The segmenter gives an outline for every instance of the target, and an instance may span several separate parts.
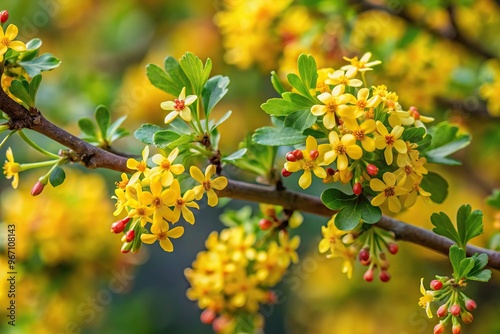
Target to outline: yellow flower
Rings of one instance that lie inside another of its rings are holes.
[[[331,149],[324,154],[324,160],[327,165],[337,160],[337,169],[341,171],[348,169],[348,157],[357,160],[361,158],[363,153],[362,149],[356,143],[356,137],[351,134],[345,134],[340,138],[336,131],[330,131],[329,136],[330,147]]]
[[[332,85],[340,85],[354,87],[359,87],[363,85],[363,81],[353,78],[356,76],[357,70],[356,68],[351,68],[346,71],[342,70],[338,70],[328,75],[328,79],[325,80],[325,84]]]
[[[327,254],[327,257],[330,258],[335,256],[337,252],[338,244],[342,243],[341,238],[345,233],[345,232],[338,229],[334,224],[334,220],[330,219],[327,224],[327,226],[322,226],[321,231],[324,238],[319,242],[318,247],[320,253],[326,253],[329,249],[331,254]]]
[[[278,237],[279,239],[279,245],[282,251],[281,255],[278,260],[278,263],[283,267],[289,267],[290,261],[294,263],[298,263],[299,259],[296,250],[300,244],[300,236],[295,236],[290,239],[289,233],[283,230],[281,230]]]
[[[167,196],[170,200],[169,206],[172,205],[174,206],[172,223],[176,223],[180,218],[181,212],[184,219],[190,224],[194,224],[195,220],[194,215],[187,207],[193,207],[199,209],[198,203],[192,202],[195,198],[195,192],[191,189],[186,191],[182,197],[181,192],[179,181],[175,178],[170,187],[167,192]]]
[[[372,55],[370,52],[366,52],[359,60],[357,56],[350,58],[344,57],[344,60],[348,61],[352,64],[343,66],[342,65],[341,69],[346,70],[350,70],[355,69],[360,72],[362,72],[372,70],[371,66],[375,66],[380,64],[383,63],[379,60],[374,61],[370,62],[369,61]]]
[[[409,181],[405,186],[406,187],[408,187],[408,183],[409,183],[410,188],[410,192],[406,195],[402,196],[401,200],[402,200],[404,207],[409,208],[415,205],[417,198],[418,195],[422,196],[423,200],[425,201],[429,201],[431,194],[420,187],[421,180],[417,180],[413,182],[412,183],[410,178]]]
[[[430,307],[431,302],[434,300],[434,292],[429,290],[425,290],[424,286],[423,285],[423,278],[421,278],[420,292],[421,292],[423,296],[419,299],[418,305],[425,309],[426,309],[427,316],[430,318],[434,318],[431,310]]]
[[[400,201],[397,197],[408,193],[408,190],[399,185],[396,185],[396,181],[397,179],[395,175],[389,172],[385,172],[383,176],[383,182],[379,179],[375,178],[370,181],[370,186],[373,191],[381,192],[370,201],[373,206],[381,206],[387,199],[388,203],[389,210],[395,213],[399,212],[401,209],[401,205]]]
[[[325,81],[326,81],[330,73],[334,71],[333,68],[322,68],[317,70],[318,77],[317,79],[316,88],[311,92],[314,96],[316,91],[318,91],[322,93],[329,92],[331,91],[330,87],[327,85]]]
[[[185,168],[182,164],[173,164],[174,160],[175,160],[179,153],[179,149],[177,148],[173,149],[167,157],[161,154],[156,154],[152,157],[152,161],[158,166],[152,168],[150,174],[152,178],[153,176],[160,172],[162,184],[165,187],[170,186],[173,181],[173,174],[178,175],[184,172]]]
[[[320,166],[325,165],[323,158],[324,153],[322,149],[327,149],[328,145],[322,145],[322,148],[320,149],[315,138],[309,135],[306,140],[306,149],[301,151],[303,155],[303,159],[295,161],[287,161],[284,166],[288,172],[296,172],[300,170],[304,170],[304,174],[300,177],[298,182],[300,187],[304,189],[308,188],[312,182],[311,169],[316,176],[322,179],[326,177],[327,175],[326,171]],[[320,154],[316,156],[311,153],[312,151],[316,151]]]
[[[400,126],[396,126],[391,130],[390,134],[387,129],[383,123],[377,120],[376,127],[379,135],[375,137],[375,144],[376,148],[381,150],[385,148],[384,155],[385,159],[388,165],[391,165],[393,161],[393,151],[392,153],[393,146],[399,153],[403,154],[407,153],[407,147],[405,142],[401,139],[399,139],[403,133],[404,128]]]
[[[149,169],[147,166],[147,162],[149,154],[149,146],[145,146],[145,147],[142,152],[142,161],[138,161],[130,157],[127,161],[127,167],[131,170],[136,170],[136,171],[131,177],[128,184],[132,185],[137,182],[142,173],[146,176],[149,174]]]
[[[366,135],[376,130],[376,122],[372,119],[366,119],[362,124],[352,128],[352,134],[357,140],[361,142],[363,149],[368,152],[372,152],[376,149],[374,139]]]
[[[377,94],[368,99],[369,93],[368,88],[361,88],[357,94],[357,99],[353,101],[354,105],[340,105],[338,108],[337,113],[342,119],[346,123],[346,127],[350,129],[355,125],[356,119],[364,115],[366,109],[376,107],[380,102],[380,98]]]
[[[6,53],[9,48],[20,52],[26,50],[26,46],[23,42],[19,41],[14,41],[18,33],[18,29],[16,25],[10,24],[4,34],[3,27],[0,26],[0,61],[3,61],[4,54]]]
[[[14,189],[17,189],[19,182],[19,174],[18,174],[21,170],[21,166],[20,164],[15,162],[14,159],[13,153],[11,148],[9,147],[6,152],[6,156],[7,160],[4,164],[3,169],[7,179],[9,179],[13,178],[12,182],[11,184]]]
[[[174,216],[172,210],[168,207],[168,203],[172,203],[172,199],[168,197],[168,189],[163,188],[159,177],[156,177],[151,180],[149,188],[150,188],[150,192],[141,192],[141,200],[153,210],[153,224],[158,225],[163,228],[166,224],[164,220],[173,221],[175,217]]]
[[[154,211],[154,209],[148,206],[151,204],[151,197],[149,192],[144,192],[140,184],[137,183],[133,186],[127,187],[125,194],[127,198],[127,204],[131,209],[127,215],[132,218],[136,218],[140,219],[141,226],[145,226],[147,222],[153,222],[151,218]]]
[[[125,190],[127,186],[129,183],[129,179],[127,174],[126,173],[122,173],[121,176],[121,181],[119,181],[115,182],[115,186],[116,185],[118,189]]]
[[[316,116],[323,116],[323,122],[324,126],[328,129],[332,129],[336,124],[336,114],[338,107],[347,103],[355,103],[356,100],[354,96],[350,94],[344,94],[345,86],[341,85],[336,85],[333,89],[331,93],[326,92],[319,95],[317,97],[324,105],[313,105],[311,109],[311,113]]]
[[[196,199],[200,200],[206,191],[208,201],[208,205],[213,207],[218,204],[218,199],[217,195],[213,189],[222,190],[227,186],[228,182],[227,178],[222,176],[217,177],[211,181],[211,177],[215,174],[216,170],[216,165],[210,165],[206,168],[204,176],[199,167],[193,166],[190,167],[190,176],[201,184],[193,188],[196,195]]]
[[[180,116],[185,122],[190,122],[192,118],[191,111],[192,110],[188,107],[197,99],[197,95],[190,95],[186,97],[185,93],[186,89],[184,86],[178,98],[173,101],[167,101],[161,103],[161,108],[168,111],[172,110],[165,118],[164,123],[168,124],[173,121],[176,117],[180,115]]]
[[[168,224],[165,224],[166,228],[161,228],[157,225],[151,225],[151,234],[145,234],[147,233],[141,235],[141,241],[148,244],[151,244],[158,240],[160,244],[161,248],[167,252],[173,252],[173,245],[170,238],[176,239],[180,237],[184,234],[184,228],[180,226],[175,227],[172,229],[168,229]]]

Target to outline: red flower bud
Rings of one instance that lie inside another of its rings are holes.
[[[441,305],[438,309],[436,313],[438,317],[443,317],[447,315],[448,313],[448,308],[447,304],[442,304],[444,305]]]
[[[225,316],[219,316],[213,321],[212,326],[215,332],[218,333],[222,332],[228,326],[230,319],[229,319]]]
[[[125,254],[126,253],[130,252],[131,248],[132,250],[133,243],[129,242],[126,242],[122,245],[121,252]]]
[[[9,16],[9,12],[7,10],[4,10],[0,11],[0,23],[3,24],[8,20]]]
[[[442,334],[444,332],[445,328],[444,324],[440,322],[440,323],[435,326],[434,329],[434,334]]]
[[[371,282],[373,279],[373,269],[369,268],[371,269],[369,269],[364,273],[363,278],[366,282]]]
[[[387,282],[389,281],[391,277],[389,273],[385,270],[382,270],[379,275],[379,279],[383,282]]]
[[[311,150],[309,154],[310,158],[313,160],[317,159],[319,156],[319,151],[317,150]]]
[[[333,176],[335,174],[335,170],[332,168],[328,167],[327,169],[326,167],[326,171],[328,175]]]
[[[286,160],[291,162],[295,162],[297,159],[295,155],[291,152],[288,152],[286,155]]]
[[[269,220],[264,218],[259,221],[259,227],[263,230],[268,230],[274,224]]]
[[[31,195],[34,196],[36,196],[42,193],[43,190],[45,185],[39,181],[37,181],[35,185],[33,187],[31,191]]]
[[[206,309],[201,313],[200,318],[201,322],[205,324],[212,324],[216,316],[216,314],[213,310],[209,309]]]
[[[123,232],[124,228],[131,218],[129,217],[127,217],[119,221],[115,222],[111,225],[111,232],[112,232],[116,234]]]
[[[399,249],[398,244],[394,243],[393,244],[392,242],[388,244],[388,249],[390,253],[394,255],[395,253],[396,255]]]
[[[461,328],[460,324],[456,324],[458,325],[453,325],[452,328],[452,333],[455,334],[460,334],[461,332]]]
[[[436,291],[439,290],[443,287],[443,283],[439,280],[432,280],[430,283],[431,290],[432,289]]]
[[[451,306],[449,310],[450,312],[453,316],[457,316],[460,315],[461,308],[460,305],[456,304],[455,304]]]
[[[281,173],[283,177],[287,177],[291,175],[292,173],[288,171],[284,168],[283,168],[281,172]]]
[[[471,299],[467,299],[469,300],[466,300],[465,304],[465,308],[469,311],[471,311],[477,308],[477,305],[475,301]]]
[[[472,323],[473,319],[473,315],[470,312],[464,311],[461,316],[461,318],[464,323],[464,324],[468,324]]]
[[[292,151],[292,154],[297,158],[295,159],[299,160],[303,159],[303,154],[301,150],[295,149],[297,150]]]
[[[373,164],[368,164],[366,167],[366,169],[367,173],[371,176],[375,176],[377,175],[379,171],[378,167]]]
[[[358,196],[362,193],[363,188],[360,182],[356,182],[353,186],[353,193]]]
[[[364,248],[360,250],[359,255],[359,260],[361,261],[365,261],[365,262],[369,260],[370,256],[369,250],[366,248]]]
[[[135,232],[134,230],[130,230],[125,233],[125,241],[128,242],[132,242],[134,240],[135,236]]]

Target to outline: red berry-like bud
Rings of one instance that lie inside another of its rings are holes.
[[[223,316],[219,316],[214,320],[212,324],[213,328],[216,333],[222,332],[228,325],[229,324],[229,320],[227,317]]]
[[[119,221],[115,222],[111,225],[111,232],[112,232],[116,234],[123,232],[124,228],[131,218],[129,217],[127,217]]]
[[[0,12],[0,23],[2,24],[6,22],[8,20],[9,16],[9,12],[7,10],[3,10],[1,11]]]
[[[383,282],[387,282],[389,281],[391,277],[389,273],[385,270],[382,270],[379,275],[379,279]]]
[[[326,171],[328,175],[333,176],[335,174],[335,170],[332,168],[328,167],[327,169],[326,167]]]
[[[373,164],[368,164],[366,167],[366,169],[367,173],[371,176],[375,176],[377,175],[379,171],[378,167]]]
[[[364,248],[360,250],[359,255],[359,260],[361,261],[365,261],[365,262],[369,260],[370,256],[369,250],[366,248]]]
[[[33,187],[31,191],[31,195],[34,196],[36,196],[42,193],[43,190],[45,185],[39,181],[37,181],[35,185]]]
[[[464,323],[464,324],[468,324],[472,323],[473,319],[473,315],[470,312],[464,311],[461,316],[461,318]]]
[[[460,324],[456,325],[453,325],[452,328],[452,333],[455,334],[460,334],[461,332],[461,328]]]
[[[291,175],[292,173],[288,171],[284,168],[283,168],[281,172],[281,173],[283,177],[287,177]]]
[[[132,242],[134,240],[135,236],[135,232],[134,230],[130,230],[125,233],[125,241],[128,242]]]
[[[310,158],[313,160],[317,159],[319,156],[319,151],[317,150],[311,150],[309,154]]]
[[[442,304],[444,305],[441,305],[438,309],[436,313],[438,317],[443,317],[447,315],[448,313],[448,306],[446,304]]]
[[[439,290],[443,287],[443,283],[439,280],[432,280],[430,283],[431,290],[432,289],[436,291]]]
[[[471,299],[468,299],[465,303],[465,308],[469,311],[471,311],[477,308],[477,305],[475,301]]]
[[[394,254],[398,254],[397,253],[399,249],[399,248],[398,244],[394,243],[389,243],[388,245],[388,249],[390,253],[394,255]]]
[[[286,155],[286,160],[291,162],[295,162],[297,159],[295,155],[291,152],[288,152]]]
[[[125,254],[126,253],[130,252],[131,248],[132,250],[133,243],[129,242],[126,242],[122,245],[121,252]]]
[[[301,150],[295,149],[297,150],[292,151],[292,154],[297,158],[295,159],[299,160],[303,159],[303,154]]]
[[[444,333],[445,329],[444,323],[443,325],[441,322],[435,326],[434,329],[434,334],[440,334]]]
[[[363,188],[360,182],[356,182],[353,186],[353,193],[358,196],[362,193]]]
[[[264,218],[259,221],[259,227],[263,230],[268,230],[274,224],[269,220]]]
[[[451,306],[449,310],[452,315],[454,316],[458,316],[460,313],[461,309],[460,305],[456,304],[455,304]]]
[[[368,270],[364,273],[363,278],[366,282],[371,282],[373,279],[373,271],[374,270],[370,269]]]
[[[205,324],[212,324],[216,316],[216,314],[213,310],[209,309],[205,309],[201,314],[200,317],[201,322]]]

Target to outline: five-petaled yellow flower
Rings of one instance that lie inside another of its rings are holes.
[[[396,126],[392,129],[390,133],[382,122],[378,121],[376,123],[376,127],[379,134],[375,139],[375,144],[376,148],[381,150],[385,148],[384,155],[387,164],[391,165],[393,161],[393,146],[399,153],[403,154],[407,153],[407,147],[405,141],[399,138],[402,136],[404,129],[402,126]]]
[[[178,98],[173,101],[166,101],[161,103],[161,108],[165,110],[172,110],[165,118],[164,122],[167,124],[173,121],[176,117],[180,115],[180,116],[185,122],[190,122],[192,118],[191,111],[192,110],[188,107],[197,99],[197,95],[190,95],[186,97],[186,88],[184,87],[181,92]]]
[[[339,107],[348,103],[355,103],[356,99],[353,95],[349,94],[344,94],[345,89],[345,85],[338,85],[333,88],[331,93],[326,92],[319,95],[317,97],[324,105],[313,105],[311,109],[311,113],[316,116],[323,116],[323,124],[327,129],[331,129],[336,126],[336,112]]]
[[[142,161],[138,161],[130,157],[127,161],[127,167],[131,170],[136,170],[136,171],[131,177],[128,184],[133,185],[139,178],[143,173],[146,177],[149,173],[149,169],[150,170],[147,166],[147,162],[149,154],[149,146],[145,146],[145,147],[142,152]]]
[[[359,87],[363,85],[363,83],[361,80],[354,78],[357,72],[356,68],[352,68],[347,71],[342,70],[338,70],[328,75],[328,79],[325,80],[325,84],[332,85],[341,85],[353,87]]]
[[[186,191],[182,197],[181,194],[181,190],[179,182],[176,178],[173,182],[170,188],[167,192],[170,203],[168,203],[169,206],[172,205],[174,206],[172,223],[176,222],[180,219],[181,213],[184,219],[190,224],[194,224],[195,220],[194,215],[187,207],[191,207],[199,209],[199,205],[194,201],[196,196],[194,190],[191,189]]]
[[[168,229],[168,224],[163,228],[157,225],[151,225],[151,234],[146,233],[141,235],[141,241],[148,244],[151,244],[158,240],[160,244],[161,248],[167,252],[173,252],[173,246],[172,242],[170,238],[176,239],[182,236],[184,232],[184,228],[180,226],[175,227],[171,229]]]
[[[208,201],[208,205],[213,207],[218,204],[218,199],[217,195],[214,190],[222,190],[227,186],[228,182],[227,178],[222,176],[217,177],[211,181],[211,177],[215,174],[216,170],[216,166],[211,164],[206,169],[204,175],[198,167],[194,166],[190,166],[190,176],[194,179],[201,184],[196,186],[192,189],[194,190],[196,196],[196,200],[200,200],[206,191]]]
[[[373,61],[371,62],[369,61],[372,55],[370,52],[366,52],[359,60],[357,56],[350,58],[344,57],[344,60],[348,61],[352,64],[343,66],[342,65],[341,69],[346,70],[356,69],[357,71],[362,72],[372,70],[374,70],[370,67],[378,65],[382,63],[380,60]]]
[[[337,169],[341,171],[348,168],[349,157],[355,160],[361,159],[363,153],[362,149],[356,143],[356,137],[352,134],[346,134],[339,138],[339,135],[334,131],[330,131],[329,135],[329,139],[330,145],[326,144],[331,148],[324,155],[324,160],[325,164],[329,164],[336,160],[337,160]],[[322,147],[324,145],[319,145]]]
[[[420,292],[421,292],[423,296],[419,299],[418,305],[425,309],[426,309],[427,316],[430,318],[434,318],[431,310],[430,307],[431,302],[434,300],[434,292],[429,290],[426,290],[423,285],[423,278],[421,278]]]
[[[387,172],[383,174],[383,182],[379,179],[375,178],[370,181],[370,185],[371,189],[380,193],[371,200],[371,204],[374,206],[379,206],[383,204],[387,199],[388,205],[390,211],[397,213],[401,210],[401,204],[398,196],[404,195],[408,193],[407,189],[399,185],[396,185],[397,177],[393,173]]]
[[[16,25],[10,24],[4,33],[3,27],[0,26],[0,61],[3,61],[4,54],[8,51],[9,48],[19,52],[26,50],[26,46],[23,42],[19,41],[14,41],[18,33],[18,28]]]
[[[184,172],[185,168],[182,164],[173,164],[174,160],[175,160],[179,153],[179,149],[177,148],[173,149],[167,157],[161,154],[156,154],[152,157],[152,161],[158,166],[152,168],[150,173],[153,176],[158,173],[161,175],[161,182],[164,187],[170,186],[174,179],[173,174],[178,175]]]
[[[14,159],[13,153],[11,148],[9,147],[6,152],[6,156],[7,160],[4,164],[3,169],[7,179],[9,179],[13,178],[12,183],[11,182],[13,189],[17,189],[19,182],[19,174],[17,174],[21,171],[21,167],[20,164],[15,162]]]

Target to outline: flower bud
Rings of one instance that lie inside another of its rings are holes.
[[[125,234],[125,241],[128,242],[132,242],[134,240],[135,236],[135,231],[132,229],[128,231]]]
[[[473,315],[470,312],[464,311],[461,316],[461,318],[464,323],[464,324],[468,324],[472,323],[473,319]]]
[[[222,332],[228,326],[230,319],[227,318],[229,317],[223,316],[219,316],[213,321],[212,326],[215,332],[218,333]]]
[[[301,150],[295,149],[297,150],[292,151],[292,153],[298,161],[299,160],[303,159],[303,154]]]
[[[259,221],[259,227],[263,230],[268,230],[274,224],[268,219],[266,219],[264,218]]]
[[[440,290],[443,286],[443,283],[439,280],[432,280],[430,283],[431,290],[432,289],[436,291]]]
[[[392,242],[388,244],[388,249],[390,253],[394,255],[395,253],[396,255],[399,249],[398,244]]]
[[[200,317],[201,322],[205,324],[212,324],[216,316],[216,314],[213,310],[209,309],[205,309],[201,314]]]
[[[9,12],[7,10],[4,10],[0,11],[0,23],[3,24],[8,20],[9,16]]]
[[[122,245],[121,252],[125,254],[126,253],[130,252],[131,248],[132,250],[133,243],[129,242],[126,242]]]
[[[362,193],[363,188],[360,182],[356,182],[353,186],[353,193],[358,196]]]
[[[438,309],[436,313],[438,317],[443,317],[447,315],[448,313],[448,305],[446,304],[442,304]]]
[[[455,304],[450,307],[449,311],[453,316],[457,316],[460,315],[461,308],[460,305],[456,304]]]
[[[42,183],[43,182],[37,181],[33,187],[31,191],[31,195],[34,196],[36,196],[42,193],[43,190],[45,185]]]
[[[271,290],[270,289],[267,293],[267,297],[266,301],[271,304],[276,304],[278,300],[278,298],[275,292]]]
[[[288,152],[286,155],[286,160],[291,162],[295,162],[297,159],[295,155],[291,152]]]
[[[375,176],[377,175],[379,171],[378,167],[373,164],[368,164],[366,167],[366,172],[371,176]]]
[[[465,308],[469,311],[471,311],[477,308],[477,305],[475,301],[471,299],[467,299],[465,303]]]
[[[283,177],[287,177],[291,175],[292,173],[286,170],[286,168],[283,168],[281,172],[281,173]]]
[[[461,332],[461,325],[459,324],[455,325],[453,325],[452,328],[452,333],[455,334],[460,334]]]
[[[317,159],[319,156],[319,151],[317,150],[311,150],[309,154],[310,158],[313,160]]]
[[[364,273],[363,278],[366,282],[371,282],[373,279],[373,269],[371,268],[369,269]]]
[[[326,171],[328,175],[333,176],[335,174],[335,170],[333,168],[329,167],[325,169],[327,170]]]
[[[359,255],[359,260],[362,261],[368,261],[370,257],[370,254],[368,249],[366,248],[364,248],[360,250]]]
[[[444,324],[440,322],[440,323],[435,326],[434,329],[434,334],[440,334],[444,333],[445,329],[445,328]]]
[[[111,225],[111,232],[115,233],[116,234],[123,232],[127,223],[128,223],[131,218],[129,217],[127,217],[119,221],[115,222]]]
[[[383,282],[387,282],[389,281],[391,277],[389,273],[385,270],[381,270],[380,274],[379,275],[379,279]]]

